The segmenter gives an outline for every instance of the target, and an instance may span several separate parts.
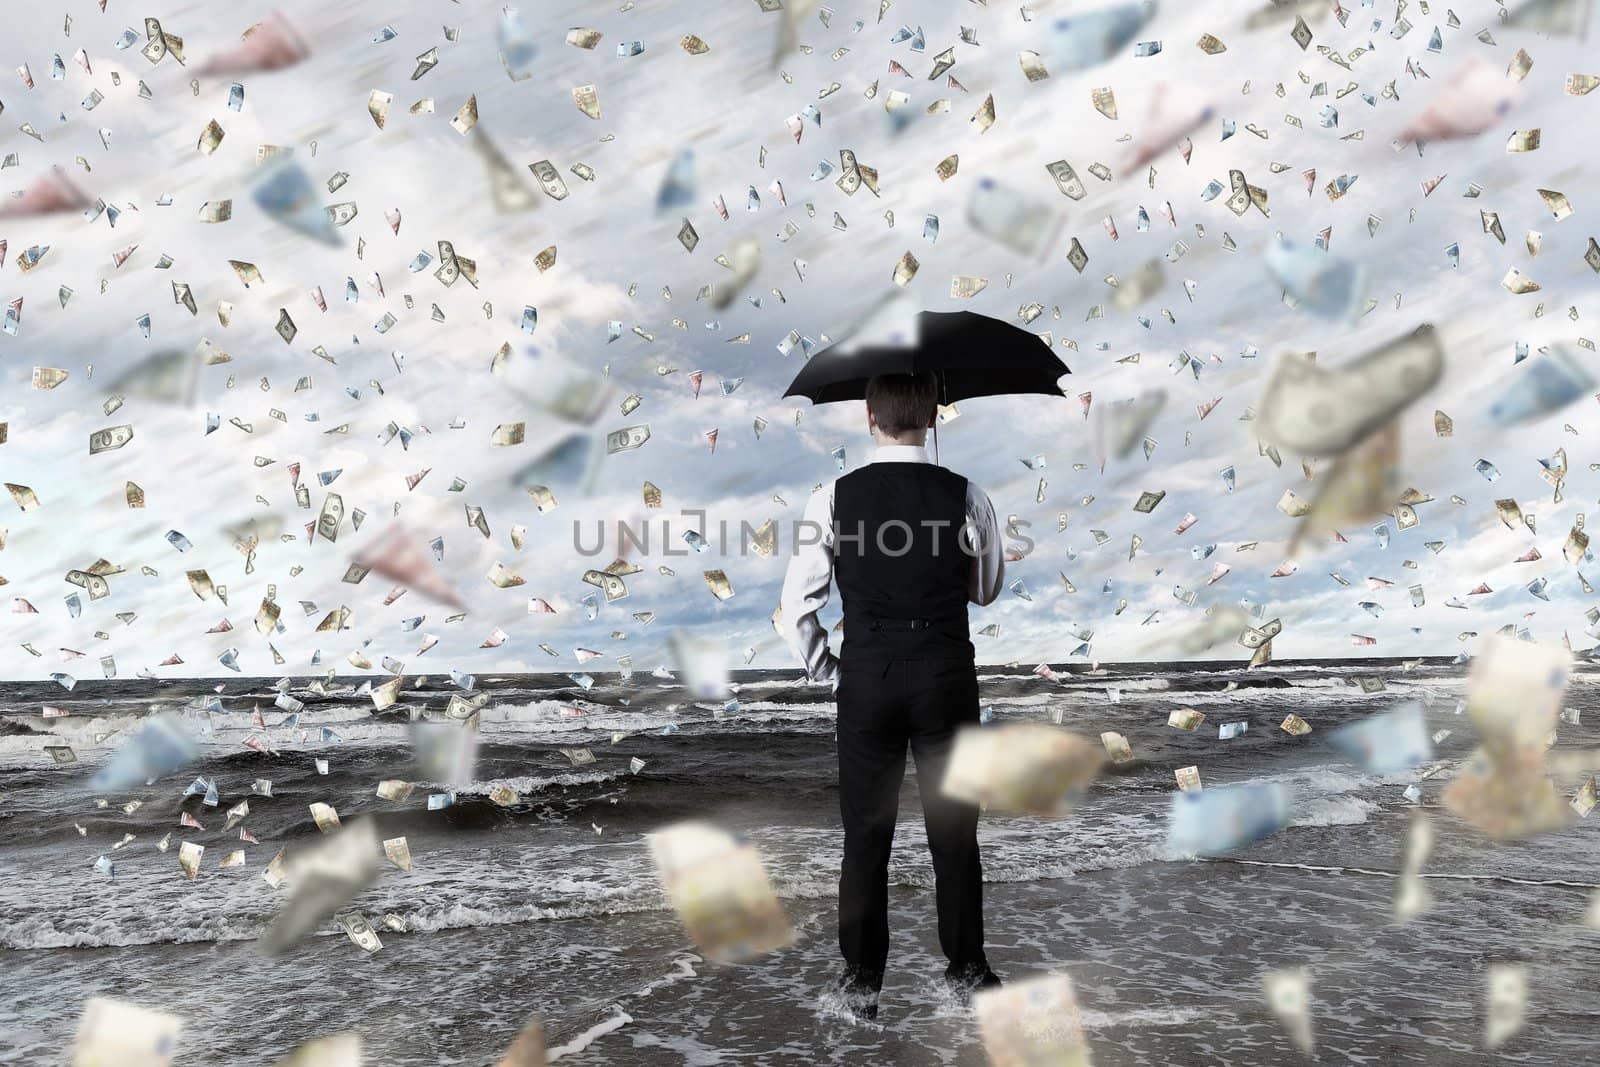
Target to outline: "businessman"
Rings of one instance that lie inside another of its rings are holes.
[[[984,956],[981,867],[976,835],[978,808],[942,794],[943,771],[957,730],[979,721],[978,692],[966,603],[990,604],[1002,588],[1004,564],[998,523],[989,496],[965,478],[930,462],[924,444],[937,412],[937,382],[932,374],[879,376],[866,387],[867,425],[876,447],[867,464],[812,494],[786,575],[781,601],[784,637],[812,680],[832,682],[836,698],[841,810],[845,836],[839,895],[839,940],[846,967],[838,987],[855,1015],[874,1019],[888,953],[887,877],[908,745],[913,753],[934,869],[940,946],[949,963],[944,976],[959,997],[1000,983]],[[842,651],[835,658],[817,615],[837,583],[844,616]]]

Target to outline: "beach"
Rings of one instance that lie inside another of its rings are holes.
[[[269,679],[238,682],[82,683],[72,694],[16,684],[7,700],[0,832],[0,1061],[61,1062],[86,998],[108,994],[183,1016],[182,1063],[269,1063],[313,1035],[359,1031],[370,1063],[492,1065],[529,1016],[544,1019],[553,1056],[568,1064],[862,1063],[983,1064],[973,1013],[941,989],[929,863],[913,774],[907,774],[891,878],[892,952],[877,1023],[853,1023],[827,993],[838,968],[833,906],[840,842],[830,694],[785,672],[741,672],[733,704],[694,701],[665,679],[601,677],[586,691],[560,675],[485,679],[477,779],[444,811],[426,811],[422,787],[401,804],[375,797],[378,780],[411,775],[405,719],[349,695],[312,703],[284,730]],[[1303,1058],[1262,999],[1262,972],[1305,965],[1311,973],[1316,1062],[1405,1064],[1581,1061],[1594,1025],[1595,931],[1583,926],[1596,858],[1586,824],[1526,842],[1494,845],[1440,806],[1442,776],[1423,781],[1420,806],[1402,796],[1416,775],[1365,776],[1326,741],[1334,726],[1412,699],[1423,701],[1441,760],[1457,761],[1473,748],[1470,722],[1457,712],[1464,667],[1364,662],[1241,670],[1220,665],[1129,665],[1047,681],[1025,668],[981,667],[981,698],[996,722],[1043,718],[1084,734],[1123,732],[1136,758],[1101,777],[1074,812],[1057,820],[987,814],[981,823],[989,958],[1007,980],[1057,971],[1073,978],[1095,1064],[1284,1063]],[[658,886],[644,835],[691,817],[740,833],[759,847],[797,937],[791,946],[743,966],[714,965],[697,954]],[[390,869],[349,904],[371,918],[398,915],[405,933],[379,927],[383,951],[367,956],[331,921],[278,958],[262,954],[255,940],[285,899],[260,876],[274,852],[308,847],[318,836],[308,805],[329,802],[344,820],[371,813],[384,837],[407,836],[414,870]],[[1206,786],[1279,780],[1293,791],[1292,825],[1229,857],[1205,860],[1170,854],[1165,833],[1175,767],[1198,765]],[[201,762],[97,808],[89,771],[155,706],[210,725]],[[1434,908],[1406,925],[1393,924],[1390,903],[1413,808],[1434,815],[1437,843],[1424,871]],[[1494,1054],[1482,1050],[1485,965],[1529,965],[1527,1026]],[[223,811],[269,777],[272,797],[250,796],[250,845],[220,831]],[[207,845],[197,880],[186,881],[175,856],[180,839]],[[403,703],[439,714],[449,686],[404,689]],[[1167,727],[1167,712],[1182,705],[1208,716],[1193,734]],[[195,775],[216,780],[219,807],[179,794]],[[1593,673],[1578,671],[1566,702],[1589,714]],[[494,783],[511,784],[521,801],[507,810],[486,799]],[[42,747],[66,741],[80,762],[54,767]],[[1277,729],[1290,710],[1314,725],[1302,738]],[[245,865],[219,871],[216,861],[235,846],[246,849]],[[559,748],[589,747],[596,762],[576,768]],[[1562,725],[1558,746],[1581,745],[1586,727]],[[1242,738],[1217,739],[1222,721],[1250,723]],[[1384,691],[1364,694],[1355,678],[1384,678]],[[275,754],[243,747],[249,736],[270,738]],[[111,880],[92,868],[102,853],[116,863]],[[72,714],[42,720],[37,698]],[[195,813],[205,830],[179,828],[180,811]],[[171,829],[172,851],[153,847]]]

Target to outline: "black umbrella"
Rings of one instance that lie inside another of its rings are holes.
[[[868,380],[875,375],[934,371],[940,379],[940,401],[947,404],[974,397],[1015,394],[1065,395],[1056,382],[1070,371],[1041,337],[1000,320],[969,311],[949,312],[922,311],[916,316],[917,342],[907,347],[867,346],[846,354],[830,348],[811,358],[793,381],[784,396],[805,396],[817,404],[864,399]]]

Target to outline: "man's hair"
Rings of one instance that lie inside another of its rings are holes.
[[[931,371],[913,374],[891,374],[875,376],[869,379],[866,389],[866,404],[881,431],[890,436],[898,436],[914,430],[926,429],[936,413],[938,389],[936,377]]]

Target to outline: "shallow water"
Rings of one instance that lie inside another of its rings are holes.
[[[88,995],[112,994],[183,1015],[181,1063],[267,1063],[314,1034],[358,1029],[375,1064],[492,1064],[529,1015],[542,1015],[562,1064],[984,1063],[971,1015],[940,990],[931,880],[913,774],[906,778],[891,895],[894,941],[878,1024],[849,1022],[825,994],[838,969],[832,914],[839,849],[831,702],[786,674],[744,674],[735,711],[698,705],[658,679],[602,679],[587,693],[556,677],[487,682],[477,783],[445,811],[425,811],[426,787],[397,805],[372,795],[380,778],[413,777],[403,717],[377,718],[356,698],[310,704],[289,729],[266,681],[235,683],[193,721],[211,728],[202,762],[97,809],[87,778],[149,708],[216,696],[205,683],[83,683],[75,692],[11,686],[0,763],[0,1061],[54,1060]],[[1310,965],[1319,1063],[1583,1062],[1594,1029],[1597,932],[1580,925],[1597,876],[1588,824],[1528,843],[1492,846],[1439,806],[1440,778],[1422,783],[1438,837],[1426,870],[1436,906],[1404,927],[1390,924],[1390,903],[1411,807],[1401,792],[1414,776],[1371,777],[1342,761],[1325,738],[1333,726],[1412,698],[1424,701],[1444,759],[1471,751],[1471,726],[1455,710],[1465,676],[1455,666],[1366,664],[1253,671],[1199,668],[1119,668],[1051,683],[1017,669],[983,668],[982,698],[998,719],[1055,717],[1090,737],[1110,728],[1126,734],[1138,760],[1099,781],[1074,814],[1055,821],[987,815],[982,823],[990,960],[1005,978],[1062,970],[1076,985],[1096,1064],[1285,1063],[1300,1056],[1260,996],[1263,970]],[[748,965],[724,968],[699,959],[659,893],[642,835],[685,817],[709,818],[758,842],[798,936],[792,946]],[[263,956],[254,941],[283,900],[259,875],[274,852],[316,840],[307,805],[320,799],[348,819],[371,812],[385,837],[407,836],[415,870],[389,870],[351,903],[371,918],[395,912],[408,932],[380,930],[384,951],[367,957],[331,922],[279,959]],[[1208,787],[1249,780],[1283,780],[1295,796],[1292,826],[1226,860],[1174,857],[1164,844],[1173,768],[1193,763]],[[1530,963],[1527,1027],[1494,1055],[1482,1051],[1484,966],[1509,959]],[[250,797],[252,846],[219,828],[255,778],[272,778],[274,797]],[[175,859],[179,840],[207,845],[199,880],[186,882]],[[1193,706],[1209,717],[1194,735],[1165,727],[1168,711]],[[196,774],[217,779],[218,807],[179,795]],[[508,812],[484,796],[494,781],[514,782],[524,801]],[[1566,704],[1591,710],[1594,674],[1578,672]],[[433,688],[403,693],[405,704],[441,710],[448,695]],[[1306,717],[1315,732],[1296,739],[1276,728],[1288,710]],[[56,768],[42,750],[65,739],[81,762]],[[597,762],[574,768],[558,748],[590,746]],[[1364,696],[1351,680],[1379,673],[1388,691]],[[1561,726],[1560,746],[1584,745],[1589,726]],[[1249,721],[1244,737],[1219,742],[1217,723]],[[221,855],[243,847],[246,866],[218,871]],[[112,881],[91,869],[101,853],[116,862]],[[243,748],[249,736],[270,738],[275,755]],[[68,718],[40,719],[43,701],[72,711]],[[196,815],[206,830],[179,830],[180,810]],[[170,829],[172,852],[153,847]]]

